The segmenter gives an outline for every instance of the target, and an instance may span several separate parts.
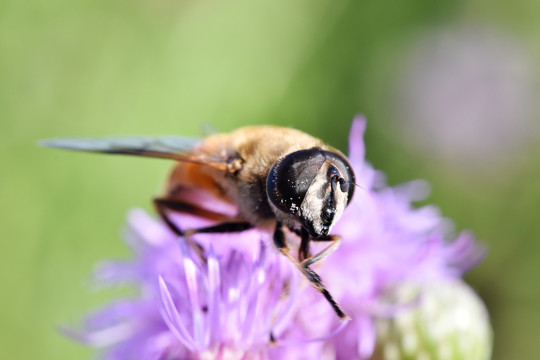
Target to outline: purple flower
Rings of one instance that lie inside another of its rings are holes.
[[[437,209],[432,206],[413,208],[411,204],[413,200],[421,200],[427,192],[427,183],[416,181],[393,188],[385,187],[383,174],[376,171],[364,161],[364,147],[361,141],[366,123],[364,119],[358,117],[353,124],[350,136],[350,150],[349,157],[357,175],[357,182],[365,191],[359,190],[343,217],[333,231],[342,236],[343,241],[339,249],[326,260],[320,272],[353,320],[343,333],[329,340],[335,350],[336,357],[342,359],[367,359],[372,355],[376,344],[376,319],[395,316],[412,308],[418,307],[424,294],[419,292],[417,297],[396,305],[388,305],[383,297],[387,292],[404,283],[426,284],[442,282],[459,277],[485,257],[485,250],[476,244],[471,234],[461,233],[452,241],[446,240],[451,234],[449,221],[441,217]],[[490,334],[486,332],[485,336],[488,345]]]
[[[70,331],[70,335],[94,346],[109,348],[104,357],[110,359],[227,359],[232,358],[267,359],[270,332],[278,336],[288,324],[297,307],[299,275],[285,259],[264,245],[266,234],[253,230],[237,235],[237,239],[218,239],[225,241],[237,240],[240,245],[249,241],[259,245],[254,252],[232,246],[220,253],[210,245],[207,259],[205,263],[163,225],[149,216],[143,210],[132,210],[129,215],[130,230],[126,238],[137,257],[132,261],[124,262],[119,261],[102,263],[96,270],[95,277],[102,283],[114,284],[128,282],[140,287],[141,295],[137,299],[120,301],[88,317],[85,325],[87,332],[81,334]]]
[[[358,188],[352,202],[333,231],[343,237],[341,247],[322,263],[313,266],[352,319],[349,323],[340,323],[326,300],[305,281],[289,261],[273,248],[271,232],[255,229],[236,234],[197,234],[194,239],[204,248],[207,258],[203,260],[163,224],[139,209],[129,213],[129,230],[125,238],[135,254],[133,260],[105,262],[97,268],[95,275],[98,282],[106,284],[131,283],[141,291],[134,299],[122,299],[88,316],[81,331],[63,329],[68,335],[90,345],[103,348],[103,358],[110,359],[368,359],[374,354],[391,357],[399,350],[385,345],[394,344],[401,339],[402,327],[390,338],[380,330],[387,320],[397,319],[414,311],[424,317],[425,299],[439,299],[432,295],[433,284],[460,280],[460,275],[480,261],[484,253],[469,233],[460,234],[450,242],[449,222],[440,216],[435,207],[412,208],[411,202],[422,197],[427,185],[418,181],[393,188],[385,187],[383,176],[364,161],[363,134],[366,120],[357,117],[352,126],[349,158],[357,176]],[[480,301],[475,297],[471,302],[477,305],[474,313],[486,327],[478,336],[488,355],[490,347],[489,324]],[[184,228],[193,228],[200,225],[192,216],[179,214],[174,219]],[[414,296],[399,297],[405,285],[415,289]],[[404,354],[418,348],[424,349],[419,346],[406,348]],[[472,314],[460,308],[458,314]],[[450,327],[449,334],[456,332]]]
[[[501,166],[514,162],[524,154],[529,146],[537,141],[539,136],[537,99],[539,95],[538,76],[533,55],[519,39],[502,30],[468,22],[463,26],[453,26],[436,29],[431,28],[419,37],[410,49],[409,54],[400,59],[401,75],[395,89],[395,125],[409,145],[422,151],[440,163],[452,166],[452,170],[475,175],[480,171],[502,170]]]

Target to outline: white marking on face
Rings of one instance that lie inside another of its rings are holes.
[[[331,163],[325,162],[309,187],[300,208],[300,215],[307,224],[311,224],[312,230],[319,234],[329,233],[332,227],[342,214],[347,204],[348,192],[342,192],[337,185],[334,194],[335,204],[335,211],[334,216],[328,230],[324,229],[325,224],[322,217],[322,213],[325,207],[328,198],[332,190],[330,180],[328,177],[328,169]]]

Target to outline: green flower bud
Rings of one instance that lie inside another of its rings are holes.
[[[395,316],[384,318],[380,317],[376,318],[377,336],[377,344],[375,353],[372,359],[383,360],[485,360],[491,358],[492,338],[492,332],[487,311],[482,301],[470,287],[460,279],[438,279],[427,282],[409,282],[395,285],[384,294],[383,301],[388,304],[397,306]]]

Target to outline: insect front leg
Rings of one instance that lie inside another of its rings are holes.
[[[301,262],[310,257],[311,257],[310,250],[310,237],[309,233],[306,229],[302,228],[301,227],[300,233],[301,241],[300,246],[298,250],[298,260]]]
[[[301,263],[291,254],[286,242],[283,226],[280,222],[277,222],[273,238],[274,243],[278,250],[289,259],[312,285],[313,287],[323,295],[330,304],[335,312],[341,320],[350,319],[343,311],[340,305],[334,299],[324,285],[319,275],[308,266],[313,262],[308,263],[306,260],[314,258],[314,257],[306,259]]]
[[[203,262],[205,262],[204,249],[192,239],[194,234],[201,233],[222,233],[241,232],[254,227],[250,224],[245,222],[232,221],[222,214],[197,207],[191,204],[165,198],[154,198],[154,204],[157,212],[169,228],[177,235],[184,237],[189,246],[197,253]],[[185,213],[201,217],[207,219],[221,222],[216,225],[194,229],[188,229],[182,230],[171,220],[168,213],[170,211],[181,213]]]
[[[203,218],[220,222],[226,222],[227,217],[225,215],[201,208],[195,205],[180,201],[180,200],[165,198],[155,198],[153,202],[157,212],[170,229],[179,236],[184,236],[184,230],[180,229],[176,224],[171,221],[168,212],[171,211],[189,214]]]
[[[204,252],[203,248],[198,244],[192,240],[191,236],[185,236],[185,232],[176,225],[170,218],[168,212],[171,210],[179,212],[192,213],[195,208],[194,206],[176,201],[164,198],[155,198],[153,202],[157,212],[161,218],[170,229],[178,236],[184,237],[189,246],[196,252],[199,257],[203,262],[205,261]]]
[[[309,266],[315,263],[324,259],[334,251],[338,248],[342,240],[339,235],[329,235],[325,237],[315,238],[311,238],[310,241],[325,242],[332,242],[328,246],[318,253],[312,256],[305,258],[300,263],[305,266]]]

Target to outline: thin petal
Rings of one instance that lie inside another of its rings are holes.
[[[375,327],[372,321],[368,316],[362,316],[356,319],[358,323],[358,351],[362,359],[366,359],[370,358],[373,353],[375,347],[376,341],[376,332]]]
[[[106,347],[115,344],[128,338],[134,333],[133,324],[127,322],[90,332],[82,332],[68,326],[59,326],[58,331],[63,335],[83,344],[95,347]]]
[[[288,300],[283,305],[283,310],[277,318],[275,322],[272,330],[275,336],[279,336],[289,326],[291,321],[295,314],[297,309],[297,303],[299,288],[299,277],[295,271],[289,278],[290,283],[289,288],[289,293]],[[289,266],[289,269],[295,270],[293,267],[292,263],[288,262]]]
[[[334,330],[326,335],[319,337],[305,339],[299,340],[278,340],[278,346],[294,346],[305,345],[310,343],[321,342],[328,340],[335,336],[339,333],[349,324],[350,320],[343,320]]]
[[[181,319],[179,314],[173,301],[170,293],[165,282],[161,276],[159,276],[159,283],[162,303],[163,307],[162,316],[164,320],[167,324],[169,328],[174,334],[182,343],[185,346],[192,351],[196,350],[195,349],[195,343],[193,338],[188,332]]]
[[[209,333],[212,341],[219,342],[219,330],[221,326],[220,310],[219,308],[221,301],[221,284],[219,264],[218,260],[214,252],[213,246],[210,246],[207,262],[209,287],[209,297],[208,316],[209,320],[208,325],[211,328]],[[205,339],[208,346],[210,339]]]
[[[356,115],[353,121],[350,132],[349,137],[349,156],[350,160],[356,163],[363,162],[365,155],[365,147],[363,138],[366,127],[367,122],[365,116],[361,115]]]
[[[188,289],[191,306],[191,310],[193,314],[193,331],[195,342],[198,348],[203,348],[204,344],[204,322],[201,303],[199,297],[198,277],[195,264],[188,254],[188,250],[183,241],[182,240],[181,245],[183,257],[183,262],[185,273],[185,277]]]

